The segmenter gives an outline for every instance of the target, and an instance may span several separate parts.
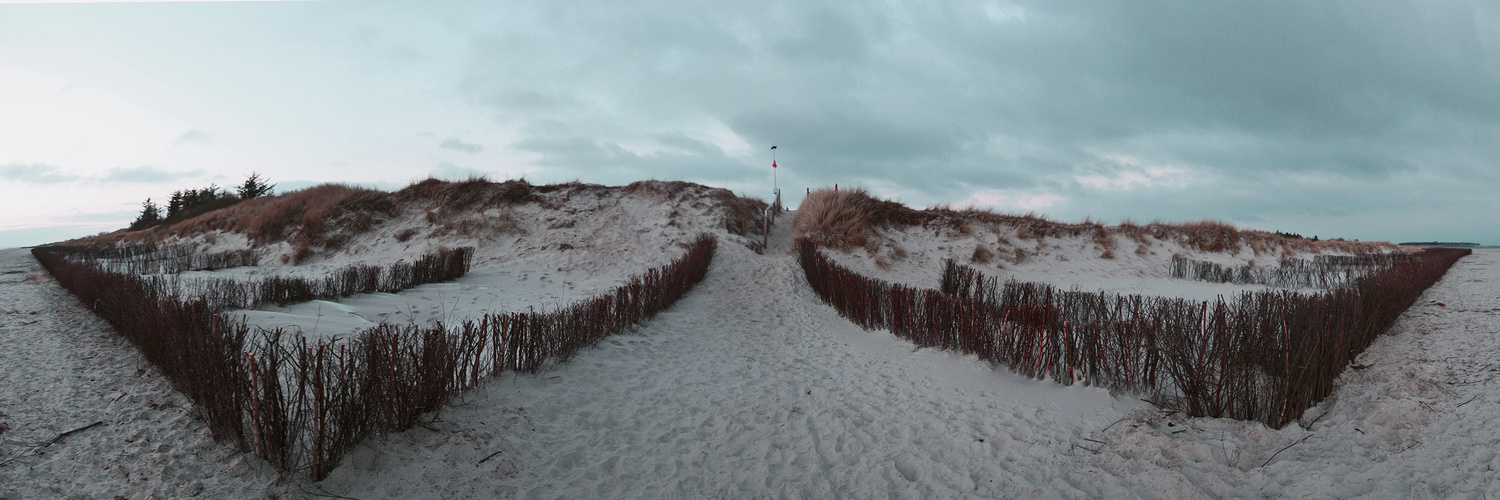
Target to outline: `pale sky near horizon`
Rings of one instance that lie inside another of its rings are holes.
[[[941,203],[1045,214],[1058,220],[1222,220],[1248,228],[1367,240],[1500,241],[1500,5],[1478,1],[1157,1],[1133,2],[1012,1],[762,2],[405,2],[352,0],[313,2],[0,2],[0,247],[37,244],[124,227],[145,198],[164,199],[174,190],[236,183],[255,171],[283,190],[329,181],[393,189],[428,176],[622,184],[644,179],[689,180],[769,199],[771,145],[777,145],[779,183],[793,206],[807,186],[856,185],[918,207]]]

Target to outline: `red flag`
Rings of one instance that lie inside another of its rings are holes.
[[[775,160],[773,160],[773,169],[778,167]]]

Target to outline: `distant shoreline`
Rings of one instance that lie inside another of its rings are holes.
[[[1399,243],[1399,245],[1408,246],[1440,246],[1463,247],[1482,247],[1486,245],[1470,242],[1445,242],[1431,241],[1429,242],[1405,242]]]

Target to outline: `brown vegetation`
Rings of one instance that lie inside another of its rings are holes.
[[[878,249],[878,229],[892,223],[906,223],[904,217],[913,211],[901,204],[872,198],[863,188],[847,188],[842,190],[822,189],[810,192],[796,211],[793,223],[792,239],[807,237],[820,246],[846,251],[873,244]]]
[[[990,262],[994,255],[993,252],[983,245],[976,246],[971,256],[971,262],[982,264]]]
[[[172,238],[187,238],[219,232],[244,234],[255,247],[285,242],[291,245],[292,256],[287,262],[296,263],[346,247],[355,237],[371,232],[386,222],[411,213],[425,215],[432,229],[427,236],[454,235],[477,237],[513,233],[521,230],[509,207],[535,203],[547,208],[557,208],[566,200],[580,195],[603,199],[619,191],[652,198],[671,204],[688,205],[718,217],[717,224],[736,235],[760,235],[767,229],[761,215],[767,204],[757,199],[738,196],[727,190],[678,181],[644,181],[618,187],[573,182],[535,187],[524,180],[493,182],[479,177],[460,181],[424,180],[392,193],[342,184],[325,184],[272,197],[262,197],[195,210],[191,217],[183,217],[140,231],[121,231],[64,242],[70,246],[163,244]],[[397,241],[406,241],[420,233],[404,231],[395,234]],[[484,215],[485,210],[500,209],[499,215]]]
[[[1009,214],[974,208],[954,209],[942,204],[919,211],[893,201],[875,199],[861,188],[838,190],[827,189],[812,191],[798,210],[792,238],[809,237],[819,246],[845,251],[862,246],[879,246],[878,230],[889,225],[920,225],[925,228],[948,230],[957,235],[968,235],[978,226],[1000,235],[997,241],[1004,246],[1010,242],[1003,234],[1013,232],[1017,239],[1042,241],[1048,238],[1089,236],[1097,246],[1103,258],[1114,258],[1118,235],[1136,242],[1136,255],[1145,256],[1152,241],[1174,241],[1186,247],[1206,252],[1237,253],[1248,246],[1256,255],[1301,252],[1319,253],[1334,252],[1358,255],[1396,252],[1409,253],[1411,249],[1385,242],[1359,242],[1339,240],[1317,240],[1253,230],[1241,230],[1227,223],[1211,220],[1183,223],[1154,222],[1142,225],[1127,219],[1117,226],[1109,226],[1087,219],[1080,223],[1057,222],[1035,213]]]
[[[1181,299],[1063,291],[1042,283],[1004,282],[948,260],[940,290],[924,290],[865,277],[833,262],[806,238],[796,244],[801,266],[813,291],[842,315],[867,330],[883,329],[923,347],[937,347],[977,355],[981,360],[1006,364],[1023,375],[1070,384],[1079,382],[1147,395],[1156,405],[1190,415],[1255,420],[1279,428],[1295,420],[1330,393],[1339,374],[1372,341],[1392,326],[1400,315],[1457,260],[1470,250],[1427,250],[1412,257],[1392,260],[1392,267],[1365,274],[1346,285],[1313,295],[1268,291],[1241,294],[1228,301],[1202,302]]]
[[[146,243],[159,244],[171,237],[187,238],[216,231],[242,233],[256,245],[284,242],[292,244],[295,261],[302,262],[320,250],[338,250],[352,238],[366,232],[395,215],[397,206],[389,193],[365,188],[340,184],[326,184],[273,197],[255,198],[205,212],[193,217],[135,232],[119,232],[66,242],[71,246],[122,245]]]
[[[611,291],[550,312],[494,314],[454,325],[377,325],[354,336],[351,341],[314,341],[279,330],[251,332],[245,323],[229,323],[206,297],[183,300],[170,292],[167,280],[113,272],[86,263],[70,261],[54,248],[38,247],[32,253],[69,291],[132,342],[192,403],[216,437],[262,457],[285,472],[307,468],[315,481],[328,476],[344,454],[367,436],[404,430],[419,423],[423,415],[439,409],[457,393],[505,370],[535,372],[550,363],[560,362],[606,336],[646,321],[673,304],[705,277],[718,242],[710,235],[702,235],[674,262],[633,277]],[[391,266],[391,278],[451,278],[444,270],[467,270],[467,250],[453,260]],[[353,269],[340,277],[355,287],[378,282],[364,279],[371,269]],[[291,283],[296,288],[310,288],[311,283]]]
[[[446,181],[429,178],[395,192],[394,197],[405,205],[417,202],[429,204],[444,212],[466,212],[474,209],[523,204],[539,200],[535,188],[524,180],[510,180],[498,183],[492,182],[482,178],[472,178],[461,181]]]

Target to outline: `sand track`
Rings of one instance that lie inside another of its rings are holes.
[[[0,387],[0,419],[12,428],[0,436],[0,461],[15,458],[0,470],[0,498],[162,498],[200,495],[211,498],[264,498],[276,476],[260,459],[235,452],[232,446],[215,443],[203,422],[191,415],[189,402],[139,356],[139,352],[47,276],[25,249],[0,249],[0,352],[3,375]],[[104,424],[66,437],[44,448],[32,449],[59,434],[98,421]]]
[[[1078,429],[1105,425],[1123,413],[1105,391],[1024,380],[972,360],[928,350],[913,353],[910,344],[855,328],[819,302],[806,287],[794,259],[774,249],[761,256],[729,244],[721,248],[707,279],[688,297],[637,332],[615,336],[555,370],[538,376],[508,377],[468,395],[468,401],[445,412],[436,432],[419,429],[362,447],[322,485],[329,491],[356,497],[469,496],[497,491],[527,497],[887,497],[1013,496],[1043,492],[1083,491],[1087,477],[1037,474],[1039,464],[1067,465]],[[1024,469],[1007,469],[1013,463],[1029,463]]]
[[[466,394],[427,428],[367,440],[328,479],[320,484],[279,484],[263,462],[214,443],[180,396],[104,325],[41,274],[23,250],[0,252],[0,360],[6,382],[0,386],[0,420],[14,428],[0,436],[0,460],[80,424],[106,422],[0,469],[0,498],[106,497],[262,497],[272,492],[302,498],[304,488],[360,498],[801,497],[911,498],[960,497],[1371,497],[1375,498],[1500,497],[1495,465],[1500,441],[1500,252],[1486,248],[1462,260],[1358,360],[1363,369],[1347,371],[1333,397],[1310,412],[1303,422],[1276,431],[1255,423],[1164,415],[1127,396],[1116,398],[1096,389],[1022,379],[971,358],[912,346],[883,332],[864,332],[839,317],[808,290],[792,257],[774,248],[760,256],[737,245],[723,245],[706,280],[684,300],[638,330],[618,335],[541,375],[506,375]]]

